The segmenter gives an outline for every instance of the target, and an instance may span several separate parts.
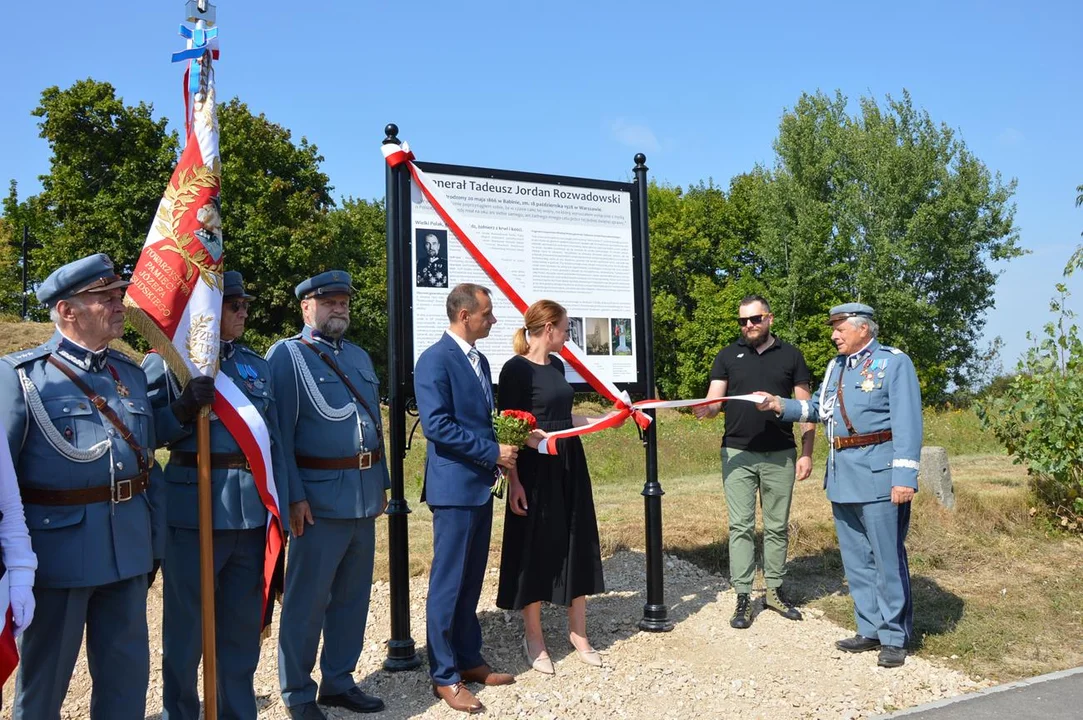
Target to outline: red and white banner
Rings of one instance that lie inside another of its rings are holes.
[[[223,248],[219,198],[221,169],[213,74],[208,66],[203,73],[207,79],[205,91],[196,96],[184,151],[165,191],[131,279],[125,300],[130,321],[163,357],[182,385],[195,375],[215,376],[216,397],[212,409],[226,426],[246,456],[263,503],[268,510],[266,554],[264,572],[264,620],[269,623],[271,604],[284,544],[284,533],[271,461],[269,433],[261,415],[228,376],[218,374],[223,280]],[[199,62],[210,63],[209,56]]]
[[[10,588],[8,572],[0,564],[0,598],[4,599],[3,612],[0,616],[0,687],[4,684],[14,671],[19,661],[19,657],[14,634],[14,620],[9,597]]]
[[[589,425],[553,433],[539,447],[539,452],[546,454],[557,454],[557,440],[591,433],[620,425],[630,417],[642,428],[646,428],[652,420],[642,411],[659,408],[693,407],[735,400],[759,402],[763,396],[755,395],[734,396],[718,399],[675,400],[671,401],[649,400],[633,403],[627,393],[620,390],[608,380],[599,377],[589,370],[583,351],[569,340],[559,353],[591,386],[594,390],[614,403],[615,411]],[[479,240],[470,238],[463,228],[470,227],[436,183],[432,182],[414,161],[415,157],[405,142],[401,147],[391,143],[380,146],[386,161],[391,168],[406,163],[416,188],[420,190],[435,211],[479,266],[520,314],[525,314],[529,305],[508,281]]]

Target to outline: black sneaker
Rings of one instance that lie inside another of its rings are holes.
[[[857,653],[875,650],[881,646],[880,641],[876,638],[870,638],[859,635],[837,641],[834,645],[840,650],[853,653]]]
[[[786,600],[782,593],[781,588],[768,588],[764,601],[765,607],[769,608],[777,612],[784,617],[790,620],[798,621],[803,619],[801,613],[793,604]]]
[[[904,647],[883,645],[880,650],[877,664],[881,667],[892,668],[903,666],[908,652]]]
[[[752,611],[750,593],[739,593],[737,596],[737,603],[736,608],[730,623],[732,628],[739,629],[746,629],[750,627],[752,623]]]

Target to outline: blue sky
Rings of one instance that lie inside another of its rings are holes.
[[[644,151],[654,179],[684,185],[711,178],[725,186],[733,175],[773,160],[772,142],[781,113],[805,91],[840,89],[852,99],[911,91],[915,104],[955,129],[991,170],[1018,181],[1016,220],[1029,255],[1005,265],[985,335],[1004,337],[1006,367],[1026,348],[1025,331],[1040,329],[1064,260],[1082,239],[1083,209],[1074,208],[1075,186],[1083,182],[1083,146],[1080,142],[1083,2],[764,3],[690,2],[432,2],[220,0],[217,4],[223,54],[217,74],[220,97],[240,96],[251,108],[318,144],[337,196],[381,197],[385,175],[378,148],[386,122],[396,122],[420,159],[619,180],[629,180],[633,154]],[[0,116],[0,180],[17,179],[22,196],[39,190],[37,176],[47,171],[48,151],[30,115],[43,88],[89,77],[112,83],[128,104],[145,100],[174,122],[181,117],[180,67],[169,64],[169,53],[184,47],[176,29],[183,17],[183,0],[42,0],[5,4],[7,62]],[[1074,278],[1069,287],[1083,294],[1083,283]]]

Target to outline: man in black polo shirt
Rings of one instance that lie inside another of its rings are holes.
[[[757,490],[761,501],[764,530],[763,567],[767,590],[764,604],[790,620],[801,620],[801,613],[782,596],[788,540],[788,521],[795,478],[803,481],[811,472],[815,425],[802,424],[802,452],[798,458],[791,423],[780,421],[774,414],[760,412],[753,404],[745,402],[724,403],[726,418],[721,451],[724,488],[729,518],[729,548],[731,581],[737,593],[737,606],[730,625],[743,630],[752,623],[751,592],[754,573],[754,537]],[[783,397],[810,399],[810,374],[800,350],[770,334],[773,317],[765,298],[751,294],[740,301],[738,320],[742,338],[718,352],[711,371],[708,399],[764,390]],[[717,416],[722,403],[694,409],[699,419]]]

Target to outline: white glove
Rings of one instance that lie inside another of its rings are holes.
[[[14,620],[14,635],[17,639],[32,622],[36,605],[32,587],[28,586],[10,586],[9,591],[10,602]]]

